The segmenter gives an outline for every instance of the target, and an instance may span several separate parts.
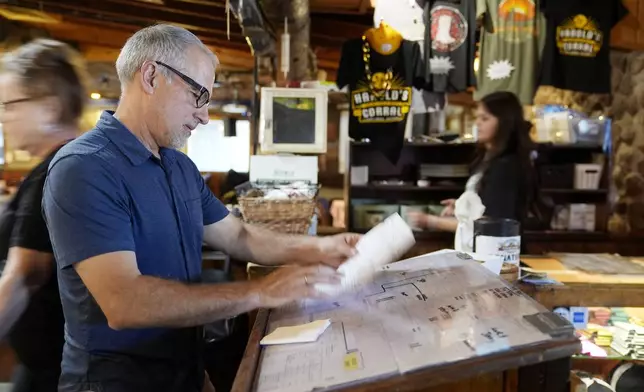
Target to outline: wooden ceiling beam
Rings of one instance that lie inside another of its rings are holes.
[[[367,12],[367,11],[372,5],[372,1],[370,0],[361,0],[359,8],[359,13],[363,14]]]
[[[120,6],[133,7],[144,10],[150,10],[156,12],[163,12],[170,11],[170,12],[210,19],[217,21],[226,22],[225,3],[221,4],[213,2],[191,2],[172,0],[164,0],[162,4],[143,2],[139,2],[131,0],[101,0],[102,2],[115,4]],[[68,0],[59,0],[65,4]],[[235,18],[231,15],[231,20]]]
[[[167,3],[171,3],[185,4],[183,3],[202,5],[213,7],[216,7],[225,9],[225,2],[226,0],[219,1],[211,0],[163,0]]]
[[[354,23],[335,20],[330,18],[312,15],[311,18],[311,35],[314,36],[330,38],[339,38],[343,40],[353,37],[360,38],[365,31],[373,26],[360,23]]]
[[[108,19],[114,19],[127,24],[126,20],[139,25],[148,25],[156,23],[170,23],[184,27],[196,33],[207,33],[222,38],[226,37],[227,26],[225,18],[221,20],[212,18],[209,14],[204,15],[190,14],[167,8],[163,8],[153,10],[147,9],[132,1],[128,1],[118,4],[105,1],[95,1],[90,7],[85,0],[7,0],[15,5],[66,16],[74,16],[82,13],[100,21],[101,15],[113,17]],[[230,37],[242,38],[241,28],[238,23],[230,23]]]
[[[121,29],[109,28],[93,25],[73,23],[67,22],[59,25],[48,25],[49,31],[53,38],[78,44],[86,57],[87,61],[108,62],[114,62],[126,40],[137,30],[131,27]],[[222,69],[252,69],[254,65],[253,57],[248,47],[244,44],[235,44],[227,42],[215,42],[204,40],[205,44],[219,57]]]
[[[120,48],[91,45],[83,44],[79,48],[84,58],[87,63],[94,62],[107,62],[112,63],[116,61],[120,52]]]
[[[220,69],[225,71],[236,70],[251,70],[254,64],[252,56],[248,54],[242,54],[237,51],[223,50],[212,48],[216,52],[221,64]],[[79,46],[84,58],[86,62],[115,62],[120,52],[120,48],[116,47],[110,47],[84,44]]]
[[[122,46],[129,37],[141,28],[139,27],[118,23],[67,17],[64,17],[63,23],[57,24],[44,24],[39,26],[48,30],[53,35],[59,37],[59,39],[109,46]],[[250,49],[247,44],[242,41],[237,42],[214,38],[210,36],[202,34],[197,34],[202,41],[207,45],[214,47],[228,48],[250,53]]]

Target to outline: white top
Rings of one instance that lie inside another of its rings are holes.
[[[471,191],[477,193],[477,187],[482,177],[482,172],[478,172],[469,177],[469,178],[466,184],[465,189],[467,191]]]

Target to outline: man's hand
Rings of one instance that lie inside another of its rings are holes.
[[[355,247],[362,236],[354,233],[344,233],[338,235],[322,237],[318,237],[318,258],[317,263],[321,263],[332,267],[337,268],[349,258],[353,256],[357,253]]]
[[[314,288],[315,284],[339,284],[341,276],[335,269],[325,266],[310,266],[306,267],[292,266],[285,266],[278,269],[260,280],[257,287],[260,300],[261,307],[272,308],[283,306],[298,300],[319,297],[321,294]]]
[[[223,251],[236,259],[245,260],[268,266],[291,264],[302,265],[325,264],[336,268],[348,258],[355,254],[355,246],[361,236],[357,234],[347,233],[329,237],[318,237],[307,235],[288,235],[274,232],[264,228],[244,223],[234,216],[230,215],[219,222],[206,226],[204,230],[204,240],[209,246]]]

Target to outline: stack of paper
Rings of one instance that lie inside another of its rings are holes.
[[[344,292],[357,290],[365,284],[372,281],[383,265],[396,261],[415,244],[414,234],[411,229],[403,219],[396,213],[387,218],[362,237],[356,246],[357,255],[351,258],[341,265],[338,269],[342,276],[340,285],[317,284],[315,288],[321,293],[331,295],[337,295]]]
[[[611,315],[610,320],[611,324],[615,325],[615,323],[619,322],[628,323],[629,321],[629,316],[627,312],[626,312],[624,308],[611,308]]]
[[[644,327],[644,320],[641,319],[641,318],[634,316],[633,316],[629,319],[629,323],[642,327]]]
[[[632,354],[633,357],[638,358],[644,358],[644,328],[640,326],[628,323],[620,322],[616,322],[614,328],[613,342],[611,346],[614,350],[625,356]]]
[[[263,338],[260,342],[261,345],[274,345],[281,344],[304,343],[315,342],[324,331],[329,327],[331,323],[329,319],[319,320],[307,324],[276,328],[273,332]]]
[[[610,347],[613,337],[613,333],[611,330],[600,325],[589,323],[585,331],[588,335],[592,336],[595,344],[601,347]]]

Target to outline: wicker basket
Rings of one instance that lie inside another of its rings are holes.
[[[267,228],[271,230],[285,233],[304,234],[308,232],[315,209],[316,205],[316,198],[297,198],[282,200],[276,200],[266,199],[259,197],[239,197],[240,210],[245,221],[249,223]]]

